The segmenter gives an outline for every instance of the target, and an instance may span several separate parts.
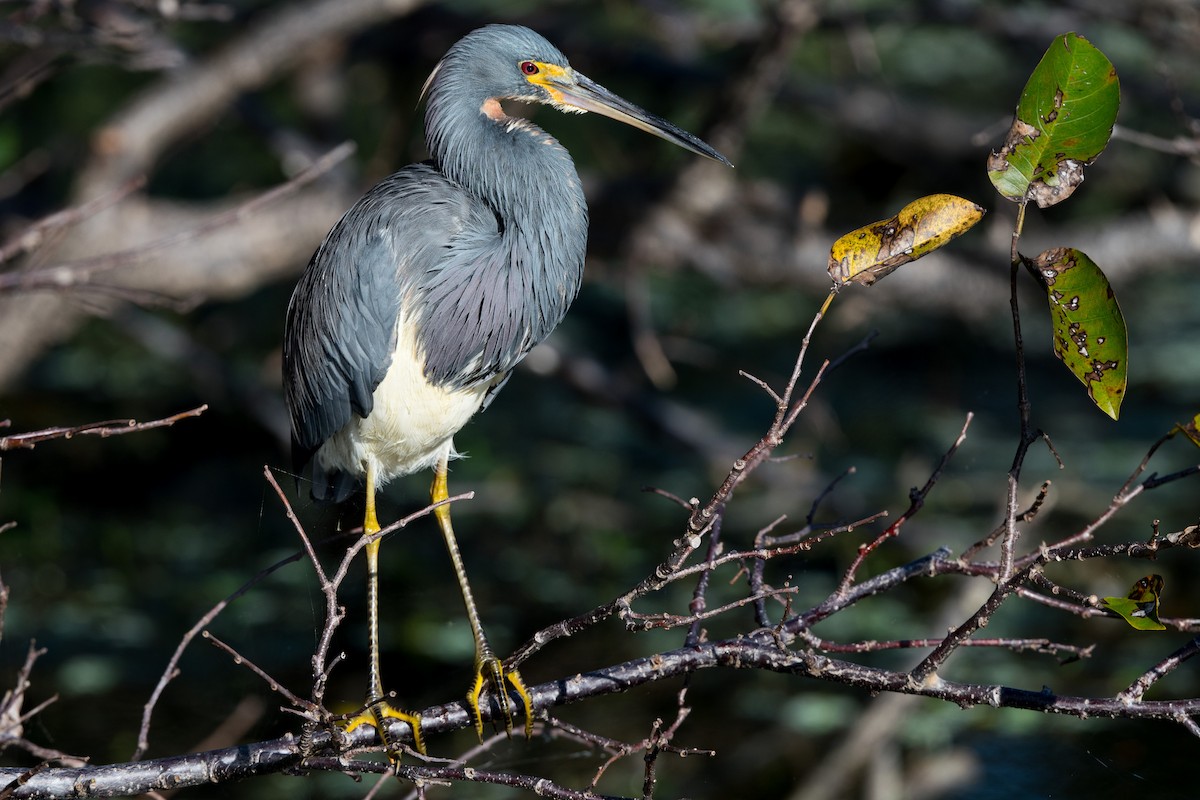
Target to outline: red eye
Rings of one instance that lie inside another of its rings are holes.
[[[540,71],[539,67],[534,61],[524,61],[520,63],[520,68],[525,75],[530,76],[538,74]]]

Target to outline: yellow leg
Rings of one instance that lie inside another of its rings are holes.
[[[424,755],[425,751],[418,715],[396,709],[386,702],[382,686],[380,663],[378,596],[378,557],[381,540],[376,539],[367,543],[365,547],[367,560],[369,647],[370,652],[369,683],[365,710],[348,721],[345,731],[350,732],[364,724],[371,725],[375,728],[390,757],[399,753],[399,747],[388,737],[386,720],[391,717],[408,723],[412,729],[415,748]],[[366,510],[363,531],[364,537],[372,537],[381,530],[376,516],[374,471],[369,462],[366,467]]]
[[[511,736],[513,711],[505,684],[506,680],[521,699],[524,713],[526,738],[531,737],[533,723],[532,704],[527,690],[517,670],[505,670],[501,661],[495,656],[486,639],[451,523],[449,503],[434,510],[455,570],[475,644],[475,678],[467,697],[478,736],[482,739],[483,725],[480,707],[480,700],[485,681],[498,700],[504,717],[506,733]],[[444,458],[437,466],[431,492],[432,502],[437,503],[448,499],[447,464]]]

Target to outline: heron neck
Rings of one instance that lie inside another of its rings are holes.
[[[493,207],[504,222],[526,222],[525,231],[549,228],[548,220],[586,236],[587,210],[579,178],[569,154],[555,138],[527,120],[505,115],[496,100],[490,98],[472,112],[442,110],[435,96],[430,103],[426,124],[430,153],[442,172]]]
[[[480,103],[449,102],[435,93],[431,97],[426,121],[427,139],[434,164],[445,176],[476,197],[496,215],[498,240],[482,240],[457,293],[483,298],[483,309],[462,323],[468,327],[482,325],[478,330],[459,331],[452,340],[425,343],[431,379],[460,386],[507,371],[559,324],[581,286],[587,238],[588,214],[579,178],[567,151],[545,132],[523,119],[485,116]],[[475,306],[475,299],[465,305],[456,299],[454,307]]]
[[[564,304],[550,312],[564,314],[581,281],[587,237],[588,213],[580,180],[569,153],[557,140],[528,120],[495,113],[500,105],[494,101],[449,103],[436,93],[429,100],[426,123],[430,153],[441,172],[481,199],[495,212],[514,267],[539,271],[553,285],[563,286]]]

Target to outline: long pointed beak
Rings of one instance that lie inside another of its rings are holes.
[[[572,109],[597,113],[632,126],[695,153],[732,167],[732,163],[724,156],[702,140],[667,121],[648,112],[613,93],[578,72],[568,71],[547,81],[547,87],[558,102]]]

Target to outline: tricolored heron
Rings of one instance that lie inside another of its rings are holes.
[[[451,438],[495,395],[519,361],[558,325],[580,288],[589,218],[580,181],[569,154],[555,139],[529,121],[507,115],[500,100],[536,101],[569,112],[593,111],[634,126],[701,155],[729,164],[721,154],[694,136],[620,98],[572,69],[560,51],[529,28],[493,24],[468,34],[450,48],[425,83],[425,128],[430,160],[405,167],[371,189],[334,226],[309,262],[289,304],[283,351],[284,386],[292,423],[294,461],[299,475],[311,475],[313,497],[341,503],[365,480],[365,538],[379,533],[374,493],[392,478],[433,468],[432,502],[447,500],[447,462],[456,455]],[[475,678],[467,697],[477,732],[482,737],[480,698],[485,681],[497,698],[511,734],[512,716],[505,681],[510,683],[522,702],[527,736],[533,727],[531,701],[517,670],[506,670],[487,643],[452,528],[448,504],[434,511],[457,576],[475,644]],[[419,716],[390,707],[384,698],[379,663],[377,566],[380,540],[367,543],[370,668],[366,708],[347,728],[371,723],[391,753],[385,722],[390,716],[410,723],[416,748],[423,751]]]

